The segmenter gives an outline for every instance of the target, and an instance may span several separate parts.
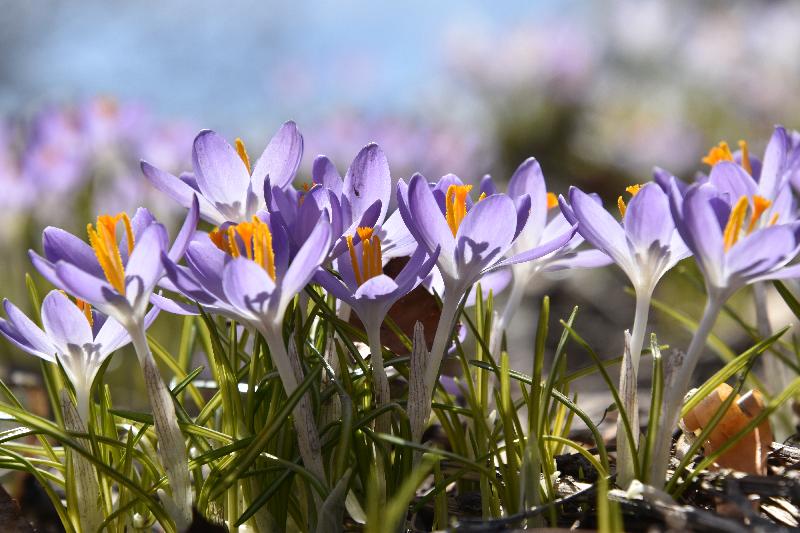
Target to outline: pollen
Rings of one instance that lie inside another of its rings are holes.
[[[352,266],[355,278],[359,286],[368,280],[383,273],[382,266],[382,256],[380,239],[374,233],[373,228],[365,227],[358,227],[356,231],[360,239],[361,249],[361,260],[359,265],[358,256],[354,242],[354,235],[349,235],[346,239]]]
[[[87,229],[90,244],[109,283],[121,294],[125,295],[125,272],[116,235],[116,228],[119,222],[123,222],[129,256],[133,252],[134,244],[134,237],[130,220],[127,214],[123,212],[113,216],[107,215],[98,216],[95,226],[88,224]]]
[[[241,138],[236,138],[235,143],[236,150],[239,156],[242,160],[246,167],[248,171],[248,173],[252,173],[252,170],[249,156],[246,149],[245,145]]]
[[[742,235],[744,227],[744,235],[748,235],[755,230],[761,217],[769,208],[773,203],[769,200],[758,195],[752,196],[752,207],[747,196],[741,196],[732,209],[724,231],[723,238],[724,248],[726,252],[739,240]],[[771,217],[768,225],[774,225],[777,221],[777,213]],[[750,211],[750,218],[745,229],[744,225],[747,216],[748,208]]]
[[[228,226],[226,230],[215,228],[209,235],[210,240],[221,250],[234,258],[243,257],[253,261],[265,270],[274,281],[276,276],[274,252],[271,232],[268,225],[256,216],[253,216],[252,221]]]
[[[548,192],[546,196],[547,200],[547,209],[549,210],[554,208],[558,206],[558,197],[553,193],[552,192]]]
[[[467,197],[473,185],[450,185],[447,190],[446,197],[446,210],[445,217],[453,235],[455,236],[460,225],[467,213],[466,202]]]
[[[87,302],[76,297],[75,305],[82,311],[88,322],[90,326],[93,326],[93,317],[91,307],[91,305]]]
[[[717,145],[711,148],[706,156],[702,158],[702,162],[712,167],[718,163],[724,161],[734,161],[733,155],[726,141],[720,141]]]

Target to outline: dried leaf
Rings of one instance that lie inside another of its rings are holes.
[[[764,420],[761,424],[745,436],[731,448],[719,457],[714,466],[718,468],[728,468],[757,475],[767,475],[767,456],[773,436],[768,420]],[[713,453],[743,428],[765,408],[761,392],[754,390],[736,398],[703,445],[705,454]],[[698,433],[702,430],[733,391],[732,387],[723,383],[684,417],[683,422],[687,430]]]

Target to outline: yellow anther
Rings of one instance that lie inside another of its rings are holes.
[[[454,236],[457,234],[457,231],[467,212],[466,205],[466,199],[473,185],[450,185],[447,190],[446,197],[446,212],[445,214],[447,222]]]
[[[722,161],[734,161],[733,155],[726,141],[720,141],[717,145],[711,148],[706,156],[702,158],[702,162],[711,166],[713,166]]]
[[[75,305],[82,311],[88,322],[90,326],[93,326],[93,317],[91,307],[91,305],[87,302],[76,297]]]
[[[346,238],[355,279],[359,286],[368,280],[382,274],[382,255],[380,239],[374,233],[373,228],[365,227],[358,227],[356,231],[360,239],[362,249],[360,266],[353,241],[353,236],[347,236]]]
[[[732,209],[724,231],[723,238],[724,248],[726,252],[738,241],[749,203],[746,196],[742,196],[737,202]]]
[[[618,196],[617,205],[622,218],[624,217],[627,209],[627,205],[622,196]],[[640,190],[642,188],[642,184],[635,184],[626,187],[625,189],[632,197],[636,195]]]
[[[125,271],[116,236],[116,227],[119,221],[123,222],[126,237],[129,257],[133,251],[134,245],[134,237],[130,220],[125,212],[113,216],[107,215],[98,216],[95,228],[91,223],[86,226],[90,244],[109,283],[121,294],[125,295]]]
[[[749,234],[755,229],[759,219],[762,215],[773,203],[769,200],[757,195],[753,196],[753,207],[750,221],[748,225],[746,233]]]
[[[779,216],[780,214],[776,212],[776,213],[773,214],[768,223],[768,226],[772,226],[776,224],[779,218]]]
[[[487,196],[486,192],[482,192],[479,197],[478,199],[478,203],[479,202],[485,199]]]
[[[252,172],[250,161],[245,145],[241,138],[236,138],[235,143],[236,150],[239,156],[242,160],[248,170],[248,174]]]
[[[741,139],[738,143],[741,153],[742,166],[748,174],[752,176],[753,172],[749,156],[749,152],[747,142]]]
[[[558,206],[558,198],[554,193],[550,192],[548,192],[546,196],[547,196],[547,209],[549,210]]]
[[[208,235],[210,239],[215,245],[218,248],[222,251],[228,253],[227,236],[226,232],[219,229],[219,227],[215,227]]]
[[[243,222],[236,225],[229,225],[226,232],[216,229],[209,233],[209,237],[218,248],[235,258],[244,257],[253,261],[264,269],[272,279],[276,279],[275,259],[271,232],[268,225],[256,216],[252,217],[252,222]],[[243,254],[241,247],[245,248]]]

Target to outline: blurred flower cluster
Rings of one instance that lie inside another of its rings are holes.
[[[494,124],[502,149],[503,160],[515,160],[533,150],[547,169],[550,158],[572,166],[562,178],[577,176],[641,178],[654,163],[682,175],[693,170],[709,145],[740,130],[766,138],[775,122],[794,123],[800,116],[800,107],[794,97],[800,89],[800,36],[791,27],[800,15],[800,4],[781,1],[765,3],[678,2],[624,0],[598,3],[565,16],[559,12],[519,21],[515,27],[496,29],[482,23],[450,28],[445,37],[445,55],[459,89],[468,88],[472,104],[482,109],[488,124]]]
[[[187,156],[195,130],[182,122],[158,120],[142,105],[98,97],[73,105],[49,105],[28,118],[10,117],[0,122],[0,213],[2,241],[9,242],[21,236],[32,221],[37,227],[45,220],[69,227],[86,219],[86,213],[94,213],[102,206],[103,210],[129,210],[144,203],[154,206],[155,211],[168,218],[175,213],[172,206],[164,202],[160,195],[140,179],[139,159],[144,156],[164,167],[177,171],[190,165]]]

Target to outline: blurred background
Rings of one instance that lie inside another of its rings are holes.
[[[407,178],[417,170],[432,180],[449,171],[475,183],[487,172],[502,181],[529,155],[540,159],[551,191],[562,193],[574,183],[612,203],[628,184],[647,181],[655,164],[687,179],[703,168],[699,160],[718,140],[748,139],[753,153],[760,154],[776,122],[796,128],[800,113],[800,3],[787,1],[760,2],[636,0],[604,1],[505,1],[501,4],[474,0],[409,1],[391,4],[349,0],[302,2],[189,1],[124,3],[89,0],[78,5],[50,0],[0,3],[0,293],[28,309],[23,273],[30,270],[24,250],[39,246],[41,228],[52,223],[82,234],[86,222],[101,212],[131,211],[144,204],[173,226],[182,213],[148,184],[137,169],[140,157],[173,172],[189,169],[192,136],[201,128],[215,129],[231,140],[240,135],[257,155],[283,120],[296,119],[307,141],[301,180],[306,180],[314,155],[329,154],[342,173],[362,145],[375,140],[386,150],[395,178]],[[633,299],[624,292],[625,278],[614,266],[594,272],[571,273],[546,286],[530,287],[529,306],[518,313],[509,335],[516,367],[529,368],[537,296],[551,294],[556,318],[566,317],[574,304],[582,306],[577,328],[605,358],[620,354],[623,329],[632,325]],[[670,279],[657,294],[695,314],[703,301],[681,279]],[[652,326],[670,345],[685,346],[686,335],[654,310]],[[2,341],[0,351],[8,362],[13,349]]]

